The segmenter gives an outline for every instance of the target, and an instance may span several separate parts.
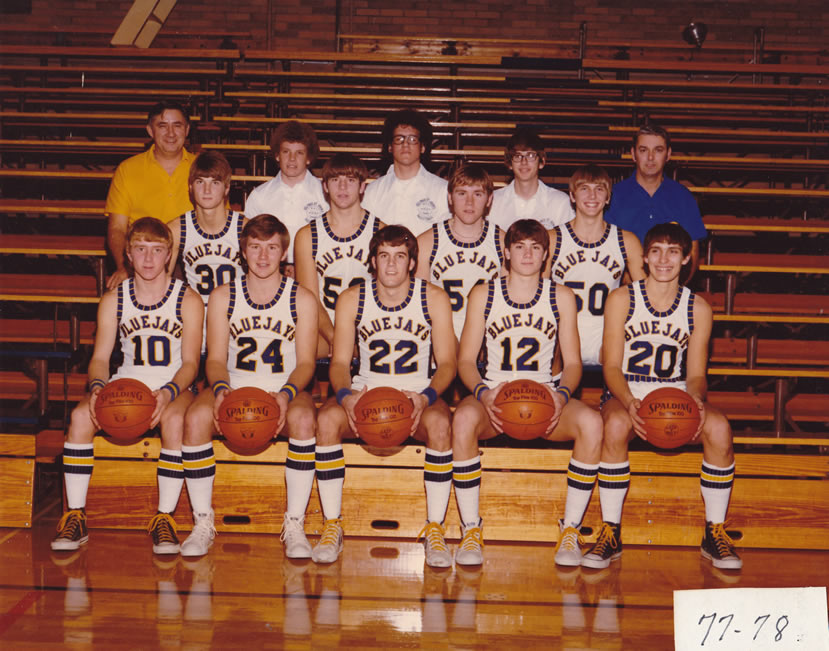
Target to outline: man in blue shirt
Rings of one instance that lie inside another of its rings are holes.
[[[704,239],[707,235],[696,200],[682,184],[664,176],[664,168],[671,155],[670,136],[664,128],[652,123],[640,128],[635,136],[631,152],[637,170],[632,176],[614,185],[610,205],[604,217],[607,222],[635,233],[642,242],[650,227],[660,223],[676,222],[686,230],[693,240],[692,253],[692,275],[699,266],[699,240]]]

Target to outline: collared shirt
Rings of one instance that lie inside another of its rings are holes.
[[[421,164],[416,177],[402,181],[396,177],[393,164],[385,175],[370,183],[365,192],[362,206],[372,214],[376,216],[386,225],[395,224],[405,225],[416,237],[434,224],[442,222],[450,217],[448,206],[447,181],[429,172]]]
[[[687,188],[674,180],[665,177],[652,197],[639,183],[634,175],[615,184],[613,188],[611,202],[604,216],[605,221],[632,232],[643,242],[649,229],[658,224],[675,222],[684,228],[694,241],[704,239],[707,235],[696,200]]]
[[[154,154],[155,144],[148,150],[122,161],[118,166],[112,180],[107,197],[105,209],[106,214],[122,214],[127,216],[130,224],[140,218],[148,216],[154,217],[166,223],[193,209],[189,194],[188,180],[190,167],[196,156],[186,150],[182,150],[182,158],[171,176],[156,159]]]
[[[286,227],[290,236],[290,245],[288,251],[287,262],[293,263],[293,248],[296,234],[303,226],[326,213],[330,208],[325,199],[321,181],[308,171],[300,182],[293,186],[286,185],[280,172],[272,179],[256,187],[246,199],[244,214],[249,219],[261,214],[271,214],[278,218]]]
[[[506,231],[512,223],[520,219],[534,219],[540,222],[549,230],[573,219],[574,214],[568,194],[551,187],[539,181],[536,193],[529,200],[517,196],[514,179],[510,184],[495,191],[489,215],[489,219]]]

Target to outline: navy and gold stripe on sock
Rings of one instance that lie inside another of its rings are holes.
[[[598,467],[586,467],[571,460],[568,465],[567,476],[567,481],[568,487],[577,489],[591,491],[595,483],[598,472]]]
[[[345,472],[345,464],[343,451],[341,447],[333,451],[324,452],[316,451],[315,456],[315,465],[318,480],[324,481],[334,479],[344,478]]]
[[[702,464],[700,478],[701,487],[719,489],[729,489],[733,486],[735,471],[735,465],[733,464],[728,468],[717,468],[707,465],[703,460]]]
[[[94,462],[94,451],[93,446],[92,444],[82,449],[64,447],[63,452],[63,468],[66,473],[91,475]]]
[[[182,451],[182,459],[185,478],[196,479],[214,476],[216,472],[215,458],[212,445],[204,449],[193,452]]]
[[[427,452],[425,456],[424,469],[424,480],[434,482],[447,482],[453,480],[453,460],[452,451],[442,453],[438,453],[434,454]]]
[[[286,468],[301,471],[312,471],[316,468],[315,461],[315,443],[312,439],[307,445],[301,445],[290,441],[286,460]]]
[[[600,488],[618,489],[627,490],[630,484],[630,465],[625,463],[624,467],[612,468],[600,464],[598,471],[598,483]]]
[[[456,489],[472,488],[480,485],[482,473],[480,459],[476,458],[472,463],[466,462],[459,462],[454,465],[453,478],[453,483]]]
[[[181,454],[171,454],[167,451],[162,450],[159,456],[157,470],[157,475],[177,479],[184,479],[185,475],[184,473],[183,460]]]

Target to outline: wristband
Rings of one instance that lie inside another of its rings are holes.
[[[218,396],[219,392],[223,390],[230,390],[230,387],[228,383],[224,381],[218,381],[213,384],[213,388],[214,396]]]
[[[171,396],[171,400],[175,400],[180,393],[180,389],[175,382],[171,381],[161,387],[161,389],[165,389],[169,392]]]
[[[95,379],[89,382],[89,389],[90,393],[97,388],[102,388],[106,386],[106,382],[99,379]]]
[[[428,405],[431,406],[437,399],[437,393],[434,388],[430,386],[421,391],[422,395],[426,396],[428,401]]]
[[[482,395],[483,391],[490,389],[485,383],[481,382],[473,388],[473,393],[476,399],[480,400],[480,396]]]
[[[289,402],[298,394],[298,389],[294,384],[290,383],[286,383],[279,391],[286,394]]]
[[[563,385],[556,388],[556,392],[560,393],[564,396],[565,400],[565,405],[568,403],[571,397],[571,392],[569,388]]]
[[[345,398],[353,393],[351,389],[344,388],[337,391],[336,396],[336,400],[338,405],[342,405],[342,403]]]

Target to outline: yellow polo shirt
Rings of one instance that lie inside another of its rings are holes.
[[[124,160],[117,168],[110,186],[106,202],[105,212],[107,216],[113,213],[126,215],[131,223],[142,217],[149,216],[155,217],[166,223],[193,209],[189,194],[188,180],[190,167],[195,158],[193,154],[184,149],[182,159],[172,175],[168,174],[155,158],[153,144],[149,150]]]

